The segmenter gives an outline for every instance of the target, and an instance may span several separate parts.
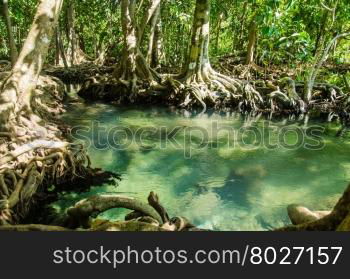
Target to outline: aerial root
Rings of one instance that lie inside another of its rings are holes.
[[[188,109],[195,107],[201,108],[203,112],[209,107],[219,108],[226,107],[237,108],[242,111],[283,111],[297,113],[304,113],[312,107],[333,108],[338,106],[349,107],[350,99],[339,87],[330,84],[320,83],[315,83],[312,101],[305,103],[302,98],[305,83],[296,81],[289,77],[282,78],[278,80],[273,77],[269,80],[259,80],[251,82],[222,74],[207,66],[200,71],[195,73],[191,71],[178,75],[167,74],[159,75],[153,70],[148,68],[132,75],[122,74],[117,78],[110,73],[103,76],[89,78],[82,88],[80,96],[87,99],[113,101],[119,103],[146,103],[164,103]]]
[[[151,192],[148,197],[148,202],[157,212],[161,217],[163,223],[165,223],[169,222],[170,219],[168,214],[166,210],[160,202],[160,200],[157,194],[153,192]]]
[[[177,78],[169,77],[167,81],[169,86],[177,97],[182,107],[190,107],[194,105],[200,105],[205,112],[208,106],[216,107],[218,105],[225,103],[236,104],[241,109],[258,110],[263,104],[263,99],[259,92],[248,82],[238,80],[219,73],[211,69],[208,69],[202,73],[192,76],[179,77]]]
[[[310,220],[309,216],[306,222],[297,222],[298,224],[291,226],[284,227],[277,230],[278,231],[349,231],[350,227],[350,206],[349,208],[350,200],[350,186],[348,186],[343,195],[338,202],[332,211],[328,214],[330,212],[323,212],[317,216]],[[310,211],[306,214],[310,215]],[[315,213],[311,213],[311,215],[315,215]]]
[[[34,142],[23,145],[0,159],[0,223],[4,224],[8,223],[13,224],[17,219],[25,216],[28,211],[32,201],[33,196],[37,193],[39,187],[45,180],[45,184],[53,184],[57,185],[65,181],[73,180],[78,177],[83,177],[89,171],[90,165],[90,161],[82,145],[72,144],[63,142],[34,141]],[[32,158],[26,163],[21,158],[26,153],[32,154]],[[13,211],[16,211],[18,216],[13,215]]]
[[[117,195],[99,195],[90,197],[79,202],[72,207],[68,209],[67,214],[69,216],[70,226],[76,226],[86,228],[90,228],[90,220],[91,216],[95,216],[110,209],[115,208],[124,208],[140,212],[144,215],[148,216],[156,220],[160,224],[164,223],[161,217],[155,209],[151,206],[136,199],[132,198],[125,197]]]
[[[330,211],[312,211],[309,209],[305,207],[298,205],[293,205],[295,204],[288,206],[287,211],[288,211],[288,215],[293,225],[298,225],[310,222],[313,222],[318,220],[330,214],[332,212]]]
[[[90,197],[79,202],[67,210],[66,219],[61,223],[64,228],[74,229],[82,228],[88,230],[129,230],[178,231],[201,230],[193,226],[185,217],[178,217],[170,218],[166,210],[160,202],[158,195],[152,192],[148,195],[148,204],[137,199],[118,195],[99,195]],[[97,215],[113,208],[124,208],[134,210],[126,216],[124,222],[111,222],[102,220],[98,220],[93,221],[92,217],[97,217]]]
[[[305,113],[307,108],[306,103],[302,99],[297,92],[296,82],[292,78],[286,77],[279,80],[276,86],[269,81],[269,89],[273,92],[267,93],[267,98],[268,108],[273,112],[277,110],[290,109],[298,112]]]

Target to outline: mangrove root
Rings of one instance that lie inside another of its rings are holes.
[[[283,228],[277,229],[277,231],[334,231],[345,230],[350,231],[350,224],[349,220],[350,216],[350,184],[330,214],[323,217],[323,218],[292,226],[288,226]]]
[[[163,220],[156,210],[151,206],[136,199],[132,198],[125,197],[117,195],[99,195],[97,196],[93,196],[79,202],[74,206],[72,208],[68,209],[67,213],[70,218],[74,223],[86,228],[90,227],[90,219],[92,215],[96,215],[113,208],[124,208],[140,212],[146,216],[149,216],[156,220],[159,224],[163,224]]]
[[[330,214],[332,212],[330,211],[312,211],[305,207],[296,205],[289,205],[287,211],[288,209],[288,214],[290,219],[291,219],[293,225],[298,225],[310,222],[316,221]]]

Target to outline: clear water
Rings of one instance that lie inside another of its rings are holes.
[[[94,188],[89,193],[79,194],[65,194],[55,206],[61,210],[81,199],[99,193],[120,193],[146,200],[150,191],[156,192],[171,216],[184,216],[200,227],[216,230],[239,230],[260,231],[282,226],[289,223],[286,208],[289,204],[295,203],[319,210],[332,208],[346,187],[350,177],[350,142],[347,137],[335,137],[340,126],[336,123],[314,121],[279,119],[271,120],[232,113],[195,115],[188,112],[171,111],[164,109],[122,109],[107,105],[98,104],[90,105],[76,104],[69,108],[64,118],[69,124],[80,127],[78,139],[89,146],[89,152],[94,166],[122,174],[122,179],[118,187],[105,185]],[[122,147],[108,141],[107,132],[116,127],[120,129],[125,128],[134,135],[142,127],[144,132],[141,142],[126,140],[124,134],[115,132],[115,140],[126,145]],[[305,136],[306,140],[299,148],[290,148],[301,137],[292,131],[306,132],[307,128],[316,125],[325,129],[321,136]],[[163,139],[166,129],[170,131],[180,126],[175,138],[181,145],[165,144]],[[122,219],[127,210],[114,209],[104,213],[102,217],[112,219]],[[284,143],[290,146],[281,145],[275,149],[261,143],[268,138],[271,143]],[[315,144],[317,139],[323,145],[320,151],[311,149],[304,144]],[[241,133],[243,128],[263,134],[256,139],[251,132]],[[285,126],[291,131],[284,133],[281,140],[281,130]],[[212,133],[216,124],[220,133]],[[203,141],[203,130],[208,132]],[[96,126],[100,127],[100,133],[96,132]]]

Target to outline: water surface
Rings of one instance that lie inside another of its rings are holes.
[[[264,117],[243,116],[237,113],[209,113],[198,115],[184,111],[172,111],[168,109],[151,108],[147,109],[131,108],[117,108],[110,105],[96,104],[90,105],[76,104],[70,107],[64,117],[69,124],[79,128],[73,130],[74,136],[87,145],[94,166],[122,174],[122,180],[117,187],[106,185],[94,188],[88,193],[63,195],[56,207],[62,210],[78,200],[97,193],[120,193],[146,200],[150,191],[155,191],[160,197],[162,202],[172,216],[185,216],[195,224],[204,228],[216,230],[265,230],[289,224],[286,208],[289,204],[295,203],[319,210],[332,208],[346,187],[350,177],[350,142],[347,137],[335,137],[340,125],[322,120],[288,119],[281,118],[268,120]],[[122,219],[127,211],[116,209],[104,213],[102,217],[112,219]],[[310,127],[321,127],[324,131],[311,132]],[[172,130],[175,135],[174,139],[166,141],[167,137]]]

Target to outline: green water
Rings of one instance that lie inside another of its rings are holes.
[[[273,120],[230,113],[196,115],[185,112],[162,109],[123,109],[101,104],[89,105],[77,104],[70,107],[64,117],[68,124],[81,127],[73,130],[75,137],[87,144],[93,166],[120,173],[123,177],[118,187],[106,185],[92,189],[89,193],[79,194],[65,194],[55,206],[61,210],[81,199],[97,193],[120,193],[146,200],[149,192],[154,190],[160,197],[162,202],[172,216],[184,216],[200,227],[216,230],[265,230],[289,224],[286,208],[291,203],[302,204],[313,209],[319,210],[332,208],[346,187],[350,177],[350,142],[347,137],[335,137],[340,124],[317,120],[306,121],[302,119],[293,120],[280,118]],[[102,217],[112,219],[122,219],[127,211],[116,209],[104,213]],[[312,135],[304,135],[304,142],[300,135],[316,125],[326,130]],[[167,132],[177,127],[178,131],[175,137],[176,143],[164,141]],[[145,131],[142,135],[142,142],[129,140],[137,131]],[[272,148],[265,143],[268,138],[270,144],[279,143],[279,148]],[[114,141],[108,135],[108,131],[114,131]],[[122,133],[122,129],[127,130],[129,134],[129,139]],[[282,133],[283,127],[290,131]],[[255,137],[252,131],[262,136]],[[96,133],[96,126],[101,130]]]

